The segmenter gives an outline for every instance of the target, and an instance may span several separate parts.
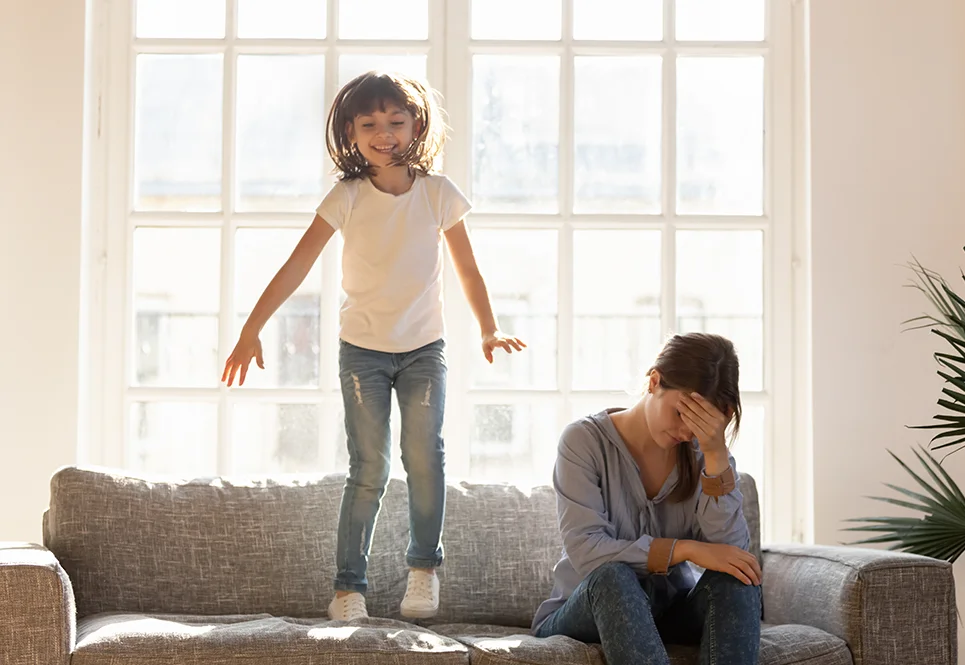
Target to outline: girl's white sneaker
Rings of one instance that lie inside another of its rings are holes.
[[[403,617],[419,619],[431,618],[437,613],[439,606],[439,579],[435,573],[428,573],[422,570],[409,570],[406,593],[402,601],[400,610]]]
[[[333,598],[328,608],[328,612],[330,619],[338,621],[349,622],[353,622],[362,619],[368,618],[364,594],[353,592],[340,598],[337,596]]]

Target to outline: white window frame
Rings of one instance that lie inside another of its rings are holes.
[[[183,389],[128,387],[125,360],[132,357],[131,223],[221,228],[222,232],[222,285],[233,284],[232,238],[237,227],[306,228],[312,213],[234,213],[233,105],[236,53],[397,53],[403,43],[409,52],[426,53],[428,77],[443,95],[455,135],[446,146],[445,172],[471,196],[471,53],[537,53],[561,55],[560,137],[573,136],[573,54],[761,54],[765,60],[764,214],[759,217],[676,216],[668,212],[674,201],[675,58],[665,57],[663,78],[664,212],[658,215],[571,215],[573,195],[572,141],[561,140],[559,166],[560,213],[512,215],[513,228],[554,229],[559,232],[558,387],[555,391],[471,389],[466,353],[456,343],[450,358],[447,422],[466,424],[470,416],[470,399],[477,404],[552,401],[559,406],[560,430],[568,419],[570,399],[604,394],[570,390],[572,295],[572,236],[575,229],[658,229],[663,238],[661,325],[666,334],[675,320],[674,230],[681,229],[757,229],[764,233],[764,390],[741,395],[745,405],[765,405],[765,466],[764,541],[810,541],[811,535],[809,331],[806,205],[805,6],[796,0],[769,0],[765,42],[675,43],[673,0],[664,0],[664,42],[575,42],[571,37],[573,0],[563,0],[563,39],[559,41],[471,41],[469,31],[470,0],[430,0],[429,40],[381,44],[336,40],[338,2],[329,0],[327,37],[323,40],[233,40],[229,29],[225,40],[133,39],[133,0],[93,0],[89,37],[88,95],[96,117],[87,136],[91,167],[87,180],[91,217],[84,248],[90,282],[89,299],[83,306],[89,362],[81,379],[86,392],[81,404],[81,462],[121,466],[131,402],[143,399],[183,399],[219,402],[218,464],[224,469],[232,425],[226,388]],[[222,211],[214,213],[133,213],[133,52],[225,52]],[[335,311],[324,303],[338,298],[337,262],[322,258],[322,346],[319,389],[244,389],[242,400],[256,402],[318,403],[322,409],[338,408]],[[446,273],[448,333],[452,340],[474,339],[474,323],[450,267]],[[221,286],[219,353],[223,359],[234,345],[233,288]],[[506,215],[473,213],[472,228],[507,228]],[[325,93],[328,104],[337,90],[337,57],[326,57]],[[447,445],[449,468],[458,468],[468,462],[468,445]],[[227,27],[235,21],[236,0],[227,0]]]

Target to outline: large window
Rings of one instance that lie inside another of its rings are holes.
[[[101,121],[107,147],[102,235],[105,261],[96,267],[92,354],[95,380],[91,460],[144,471],[195,475],[333,471],[348,468],[336,364],[340,247],[337,235],[297,293],[274,316],[262,334],[267,370],[252,369],[243,389],[220,385],[221,368],[252,305],[313,217],[313,210],[334,181],[323,141],[328,105],[343,82],[370,68],[397,69],[425,77],[443,96],[452,130],[442,168],[472,198],[471,234],[502,328],[525,339],[530,349],[486,365],[479,350],[478,332],[452,271],[447,272],[446,299],[450,367],[446,427],[449,476],[521,483],[548,483],[560,430],[580,414],[631,403],[661,342],[670,332],[709,331],[732,337],[741,356],[745,420],[735,450],[740,468],[756,476],[770,516],[788,506],[777,479],[790,458],[775,442],[790,440],[792,359],[785,341],[794,319],[791,272],[792,84],[790,0],[111,0],[102,7]],[[765,520],[765,536],[785,533]]]

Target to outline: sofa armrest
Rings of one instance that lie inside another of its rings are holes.
[[[76,621],[73,590],[68,577],[56,558],[50,551],[38,545],[23,543],[0,543],[0,663],[7,665],[35,665],[39,663],[54,665],[67,665],[75,643]]]
[[[789,545],[771,545],[763,548],[763,591],[764,621],[773,624],[803,624],[819,628],[847,641],[855,665],[881,665],[914,663],[918,665],[954,665],[958,662],[955,587],[951,565],[946,562],[905,553],[848,547]]]

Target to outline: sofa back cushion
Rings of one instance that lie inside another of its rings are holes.
[[[109,611],[217,615],[262,613],[295,617],[324,616],[332,594],[337,520],[345,475],[283,477],[262,480],[204,479],[174,481],[143,478],[95,469],[66,467],[52,478],[50,507],[44,517],[44,544],[55,553],[72,581],[79,616]],[[441,612],[433,621],[444,623],[487,623],[528,626],[537,607],[552,591],[552,569],[562,551],[556,523],[555,494],[551,487],[521,488],[511,486],[461,483],[448,486],[444,541],[446,562],[440,570]],[[371,615],[396,618],[406,582],[405,551],[409,537],[406,482],[392,478],[387,489],[375,533],[369,566],[367,603]],[[759,556],[759,525],[756,490],[752,478],[741,476],[746,513]]]

